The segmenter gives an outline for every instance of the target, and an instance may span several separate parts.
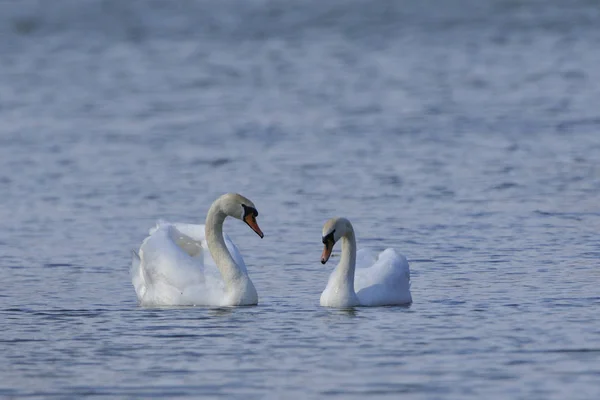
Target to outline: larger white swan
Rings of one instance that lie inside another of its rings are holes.
[[[238,194],[228,193],[215,200],[208,212],[205,225],[201,225],[159,222],[156,227],[150,230],[150,234],[142,243],[138,253],[133,254],[131,270],[132,282],[140,304],[146,306],[187,305],[230,306],[255,305],[259,302],[257,292],[248,275],[245,263],[238,249],[222,230],[225,218],[229,216],[245,221],[262,239],[263,235],[256,221],[257,211],[253,203],[248,199]]]
[[[325,264],[330,257],[334,244],[342,238],[342,248],[340,261],[330,276],[328,283],[320,298],[320,306],[342,308],[358,306],[378,306],[408,304],[412,302],[410,287],[410,272],[409,265],[405,257],[391,248],[386,249],[375,258],[369,250],[360,249],[357,253],[355,234],[352,224],[345,218],[332,218],[325,223],[322,234],[324,246],[321,263]],[[358,260],[359,268],[356,268]]]

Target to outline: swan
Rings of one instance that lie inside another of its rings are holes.
[[[408,304],[413,303],[410,291],[410,272],[409,265],[405,257],[392,248],[384,249],[376,259],[369,250],[362,249],[357,252],[355,235],[353,227],[349,220],[345,218],[332,218],[325,223],[322,232],[324,248],[321,259],[323,265],[329,260],[333,247],[338,240],[342,239],[342,247],[340,261],[330,276],[327,285],[320,298],[320,305],[326,307],[333,307],[344,308],[358,306],[378,306]],[[356,269],[357,261],[360,267]]]
[[[248,275],[245,263],[238,249],[228,236],[223,234],[223,224],[226,217],[230,216],[243,221],[263,239],[264,236],[256,221],[258,213],[254,204],[248,199],[238,193],[227,193],[216,199],[211,206],[207,215],[205,225],[159,222],[150,230],[149,235],[142,243],[138,253],[133,251],[131,270],[132,282],[140,305],[147,306],[197,305],[218,306],[232,306],[255,305],[259,302],[257,292]]]

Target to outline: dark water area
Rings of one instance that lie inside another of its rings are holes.
[[[240,1],[1,0],[0,5],[0,389],[0,398],[223,398],[592,399],[600,398],[600,3],[593,1],[282,1]],[[240,192],[256,203],[265,237],[262,241],[243,224],[227,220],[225,228],[243,254],[260,299],[256,308],[140,308],[129,277],[130,255],[158,219],[202,224],[211,201],[228,191]],[[395,248],[407,257],[412,269],[412,306],[328,310],[318,304],[333,264],[321,265],[321,229],[325,220],[338,214],[354,223],[359,247]]]

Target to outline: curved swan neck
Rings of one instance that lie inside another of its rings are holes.
[[[231,283],[239,279],[244,275],[233,259],[225,243],[223,235],[223,224],[227,216],[220,205],[219,201],[215,201],[208,212],[205,225],[205,234],[208,248],[212,257],[220,271],[226,286],[230,288]]]
[[[354,282],[356,259],[356,243],[355,234],[352,225],[348,224],[346,232],[341,239],[341,244],[342,248],[340,261],[338,267],[339,273],[346,277],[349,285],[353,290],[354,286]]]
[[[361,304],[354,289],[356,261],[356,241],[353,228],[349,221],[345,219],[340,218],[330,220],[325,226],[323,231],[324,237],[330,232],[338,232],[341,237],[341,256],[338,264],[330,276],[328,283],[320,298],[320,303],[322,306],[337,307],[351,307]]]

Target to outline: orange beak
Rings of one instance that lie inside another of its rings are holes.
[[[321,263],[324,264],[327,262],[331,255],[333,248],[334,243],[331,241],[327,241],[324,246],[324,248],[321,259]]]
[[[258,234],[260,238],[264,238],[264,235],[257,223],[256,220],[255,216],[250,214],[245,217],[244,220],[252,230]]]

